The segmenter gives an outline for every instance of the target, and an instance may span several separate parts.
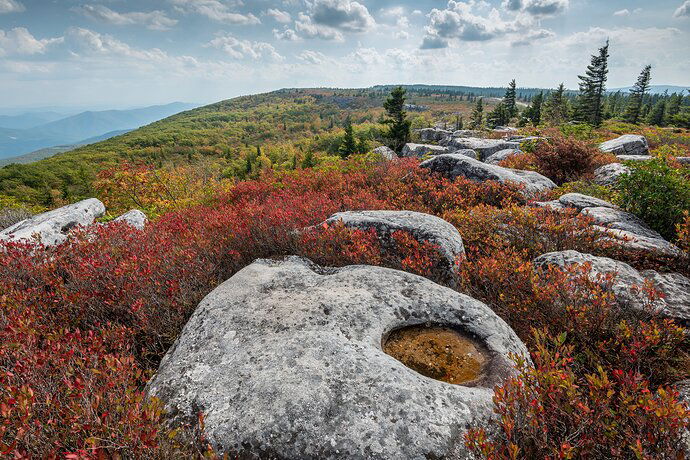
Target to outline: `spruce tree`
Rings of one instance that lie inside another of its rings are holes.
[[[561,83],[556,91],[550,93],[546,102],[544,105],[542,118],[543,118],[545,122],[554,125],[558,125],[567,121],[569,113],[568,106],[568,102],[565,93],[565,88],[563,83]]]
[[[471,116],[471,125],[473,129],[480,129],[483,125],[483,98],[479,98],[476,103],[475,108]]]
[[[676,114],[677,115],[680,111],[683,97],[682,94],[673,93],[669,98],[666,109],[666,114],[667,122],[670,122]]]
[[[660,99],[653,107],[649,113],[646,120],[648,124],[653,125],[660,126],[664,126],[666,106],[666,99]]]
[[[513,79],[509,84],[504,97],[503,102],[508,112],[510,118],[514,118],[517,114],[516,95],[516,81]],[[507,122],[502,124],[508,124]]]
[[[651,65],[647,65],[643,69],[630,93],[628,104],[624,116],[624,120],[630,123],[636,124],[639,122],[643,99],[648,90],[649,90],[651,78]]]
[[[598,54],[591,57],[591,62],[584,75],[578,76],[580,83],[580,95],[577,108],[577,118],[594,126],[600,126],[603,119],[603,101],[608,73],[609,41],[607,40],[605,45],[599,49]]]
[[[317,162],[312,151],[308,151],[305,156],[301,164],[302,169],[305,169],[312,168],[317,165]]]
[[[348,157],[353,154],[357,153],[357,142],[354,134],[354,130],[349,116],[346,120],[345,129],[345,134],[339,148],[339,152],[340,156],[344,159]]]
[[[487,115],[487,122],[490,128],[495,128],[499,126],[507,126],[511,118],[510,112],[507,106],[502,102],[496,106],[492,112]]]
[[[533,97],[530,106],[523,112],[523,116],[525,120],[536,126],[540,124],[542,116],[543,92],[540,92]]]
[[[405,145],[409,142],[411,126],[411,121],[407,120],[407,115],[404,108],[406,97],[406,90],[399,86],[392,91],[389,97],[384,103],[384,107],[388,117],[384,122],[389,125],[387,137],[389,147],[396,152],[399,153]]]

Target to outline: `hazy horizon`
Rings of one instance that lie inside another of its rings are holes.
[[[514,77],[520,87],[552,88],[563,82],[570,88],[577,88],[577,77],[587,66],[591,54],[609,38],[612,44],[608,87],[629,87],[645,64],[653,64],[653,85],[690,86],[690,0],[661,0],[652,5],[645,1],[541,0],[440,1],[422,0],[171,0],[64,0],[59,2],[40,0],[0,0],[0,109],[65,107],[88,110],[141,107],[180,101],[205,104],[237,96],[291,87],[367,87],[379,84],[436,84],[478,86],[503,86]]]

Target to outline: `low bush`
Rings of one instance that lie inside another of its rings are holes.
[[[673,168],[664,158],[656,158],[649,161],[630,163],[631,173],[621,177],[618,183],[619,197],[619,203],[623,209],[636,215],[667,239],[672,240],[676,238],[676,226],[681,223],[685,212],[690,211],[690,170]]]

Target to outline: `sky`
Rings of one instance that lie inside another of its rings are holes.
[[[379,84],[446,84],[476,86],[502,86],[515,77],[519,86],[551,88],[563,82],[570,88],[577,88],[577,75],[583,72],[591,55],[609,38],[611,52],[609,87],[632,86],[643,65],[653,64],[653,84],[690,85],[690,0],[469,0],[465,1],[393,0],[0,0],[0,107],[75,106],[123,108],[179,101],[205,103],[287,87],[363,87]]]

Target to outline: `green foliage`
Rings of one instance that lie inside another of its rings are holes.
[[[625,120],[630,123],[637,124],[640,118],[642,103],[644,97],[649,88],[651,79],[651,65],[647,65],[643,69],[636,83],[630,92],[630,96],[624,117]]]
[[[484,120],[484,115],[483,98],[479,98],[477,101],[474,109],[471,116],[471,127],[474,129],[482,129]]]
[[[404,146],[410,139],[411,122],[407,119],[407,115],[404,108],[406,97],[406,90],[401,87],[396,87],[391,93],[389,98],[385,101],[384,105],[388,118],[383,122],[389,125],[389,130],[387,136],[390,148],[396,152],[400,152]]]
[[[499,126],[505,126],[509,124],[511,117],[511,112],[509,108],[505,105],[505,102],[501,102],[496,106],[492,112],[488,114],[487,119],[487,123],[490,128],[495,128]]]
[[[508,121],[517,115],[516,94],[516,82],[514,78],[509,84],[502,102],[507,110],[508,117]],[[506,125],[508,122],[502,124]]]
[[[350,118],[346,119],[345,133],[339,148],[340,157],[344,159],[358,152],[358,148],[357,141],[354,134],[354,130]]]
[[[684,212],[690,210],[690,175],[687,170],[675,169],[663,158],[657,158],[644,162],[632,162],[628,165],[633,169],[630,174],[621,176],[618,187],[620,193],[619,202],[622,208],[636,215],[667,239],[674,239],[676,235],[676,225],[682,222]]]
[[[555,92],[550,93],[544,107],[543,119],[547,124],[558,125],[565,123],[569,118],[570,109],[569,108],[569,103],[565,94],[565,87],[563,83],[561,83]]]
[[[541,123],[542,115],[542,109],[544,96],[541,92],[533,97],[531,105],[523,112],[521,122],[521,126],[529,123],[535,126],[539,125]]]
[[[603,119],[603,109],[604,95],[608,72],[609,44],[608,39],[606,43],[599,51],[598,54],[592,56],[590,65],[587,68],[585,75],[577,76],[580,80],[580,95],[577,110],[577,118],[582,121],[587,122],[595,126],[600,126]]]
[[[647,123],[651,125],[664,126],[665,122],[666,101],[662,99],[657,102],[652,108],[646,118]]]

